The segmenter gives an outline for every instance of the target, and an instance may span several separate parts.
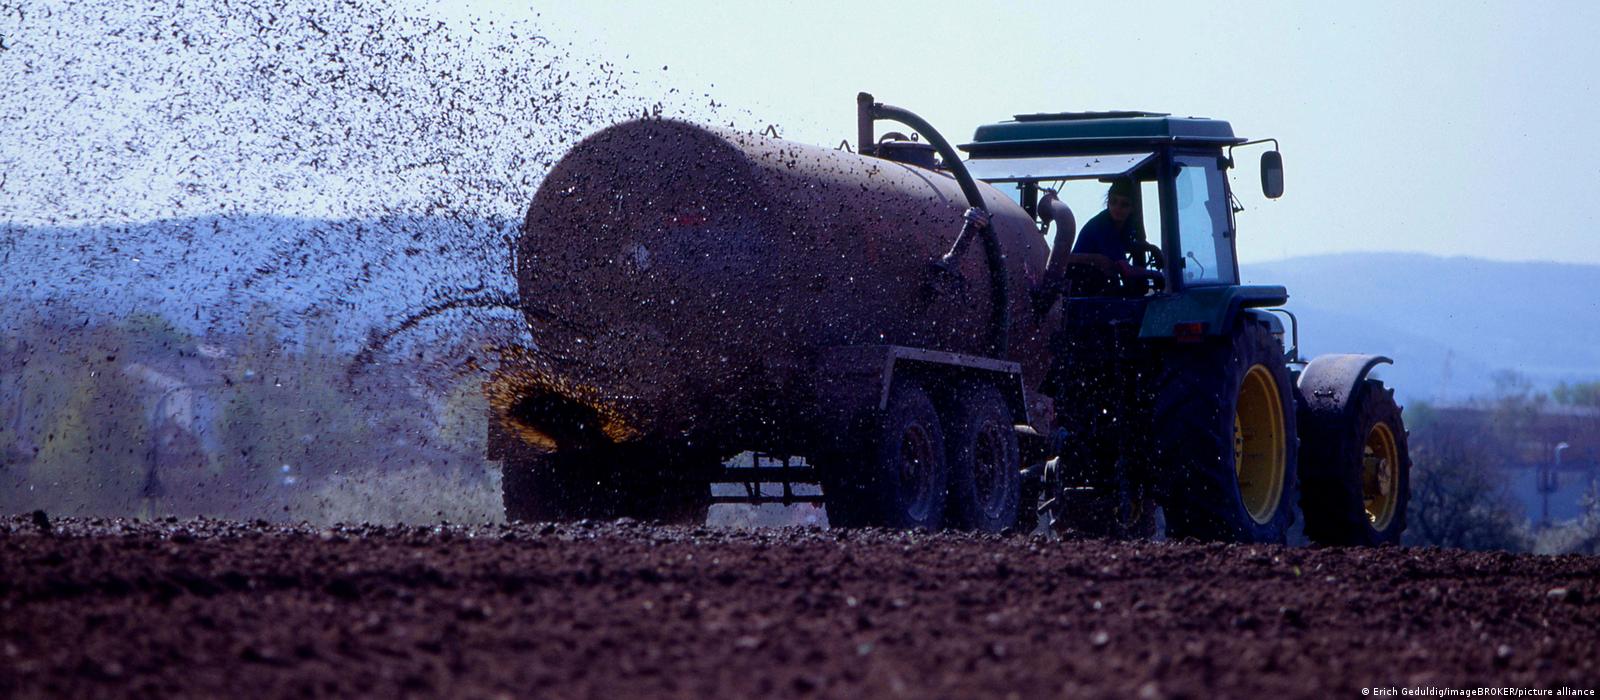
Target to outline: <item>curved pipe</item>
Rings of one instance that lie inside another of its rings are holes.
[[[1009,282],[1004,265],[1004,256],[998,237],[994,234],[982,193],[952,145],[928,122],[910,111],[876,102],[869,93],[858,93],[858,136],[861,140],[860,147],[862,154],[875,154],[876,146],[872,143],[873,123],[880,119],[900,122],[921,133],[936,150],[958,183],[971,209],[981,212],[980,216],[968,216],[950,251],[935,264],[948,271],[963,254],[975,229],[982,238],[990,274],[992,307],[988,343],[995,356],[1005,357],[1009,344],[1010,306]]]
[[[1069,206],[1052,191],[1048,191],[1037,204],[1038,215],[1041,222],[1041,236],[1047,233],[1052,222],[1056,227],[1056,236],[1051,247],[1051,252],[1041,284],[1035,296],[1035,312],[1041,314],[1046,313],[1060,295],[1067,292],[1069,281],[1066,274],[1067,261],[1075,241],[1076,229],[1075,216]]]
[[[521,308],[517,296],[507,293],[492,292],[477,296],[451,299],[434,303],[407,317],[390,329],[370,336],[367,342],[357,354],[349,367],[348,374],[353,377],[360,368],[371,362],[373,355],[397,335],[415,327],[423,321],[433,316],[459,308],[487,308],[506,307],[516,309]]]
[[[961,188],[970,207],[987,211],[981,192],[954,148],[932,125],[917,115],[905,109],[874,102],[870,93],[859,93],[858,104],[865,107],[870,118],[862,127],[864,136],[871,138],[871,121],[883,119],[900,122],[921,133],[940,155],[946,168],[950,169]],[[862,148],[868,148],[864,141]]]

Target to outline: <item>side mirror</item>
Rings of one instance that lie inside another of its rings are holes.
[[[1263,152],[1260,162],[1260,174],[1263,193],[1268,199],[1275,199],[1281,197],[1284,191],[1283,164],[1281,153],[1275,150]]]

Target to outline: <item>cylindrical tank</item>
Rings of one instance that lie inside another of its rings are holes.
[[[817,351],[830,346],[892,344],[982,355],[991,315],[990,274],[981,245],[972,245],[953,274],[935,271],[931,263],[950,248],[968,205],[954,179],[945,172],[729,130],[653,118],[612,126],[580,142],[545,178],[530,208],[516,249],[518,290],[538,348],[509,362],[490,387],[491,403],[504,427],[540,448],[564,449],[598,441],[681,441],[704,447],[734,445],[749,435],[785,432],[793,403],[803,397]],[[985,184],[980,186],[1003,250],[1010,291],[1010,359],[1022,362],[1029,386],[1037,385],[1046,363],[1044,342],[1028,296],[1045,267],[1047,249],[1032,220],[1016,203]]]

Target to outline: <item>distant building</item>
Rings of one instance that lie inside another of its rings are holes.
[[[201,343],[195,353],[181,353],[141,358],[123,365],[122,371],[147,388],[146,423],[149,427],[151,439],[145,447],[147,470],[141,495],[146,498],[159,498],[166,495],[165,480],[177,476],[192,476],[207,469],[221,449],[216,433],[212,428],[220,418],[222,410],[216,395],[217,389],[226,386],[223,376],[228,368],[229,355],[220,345]]]
[[[1525,411],[1510,411],[1489,402],[1432,407],[1431,424],[1440,429],[1476,432],[1495,432],[1513,437],[1512,449],[1502,466],[1509,468],[1531,468],[1554,463],[1556,447],[1564,442],[1569,446],[1562,451],[1562,466],[1564,470],[1582,471],[1600,466],[1600,409],[1556,404],[1531,405]]]
[[[1600,409],[1547,403],[1530,403],[1519,406],[1481,402],[1432,407],[1425,427],[1431,439],[1472,438],[1491,436],[1499,449],[1492,456],[1494,465],[1505,472],[1508,488],[1531,520],[1540,520],[1547,496],[1550,519],[1557,521],[1569,519],[1581,514],[1581,501],[1600,479]],[[1540,489],[1541,478],[1547,479],[1548,493]],[[1414,449],[1414,457],[1426,457]]]

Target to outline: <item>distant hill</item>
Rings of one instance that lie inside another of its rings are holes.
[[[1245,283],[1284,284],[1291,293],[1289,308],[1300,317],[1303,355],[1336,352],[1370,352],[1388,355],[1397,362],[1384,372],[1405,399],[1448,400],[1489,393],[1494,372],[1508,368],[1526,376],[1543,389],[1559,381],[1600,380],[1600,266],[1537,262],[1501,262],[1470,258],[1388,253],[1352,253],[1301,257],[1243,266]]]

